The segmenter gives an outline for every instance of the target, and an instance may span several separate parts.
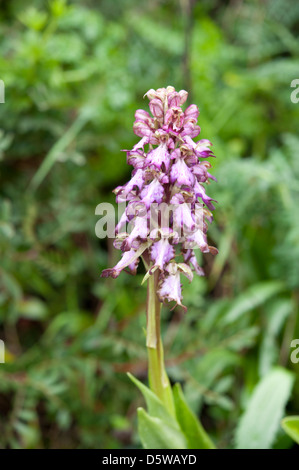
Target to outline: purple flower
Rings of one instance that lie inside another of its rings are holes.
[[[147,217],[138,216],[133,219],[133,228],[131,232],[125,240],[121,246],[122,251],[128,251],[132,248],[137,245],[138,248],[140,240],[144,241],[147,240],[148,231],[147,222]]]
[[[182,299],[182,295],[180,279],[180,273],[182,273],[191,281],[193,276],[190,268],[187,264],[183,263],[175,264],[177,263],[171,263],[165,268],[166,275],[161,280],[159,285],[158,296],[162,301],[172,301],[176,302],[176,305],[180,305],[186,312],[187,308],[181,303]]]
[[[143,168],[145,164],[145,157],[144,152],[140,151],[142,150],[137,150],[133,148],[133,150],[131,151],[127,151],[127,162],[128,164],[133,166],[136,169]]]
[[[161,238],[160,240],[155,242],[151,247],[150,254],[151,254],[151,258],[154,264],[154,267],[158,267],[162,272],[167,263],[173,258],[175,254],[175,250],[173,245],[170,244],[168,238]]]
[[[133,248],[129,251],[125,251],[123,254],[121,259],[114,268],[107,269],[103,270],[102,274],[100,275],[103,277],[108,277],[110,276],[114,278],[118,277],[121,271],[127,267],[132,266],[136,267],[136,262],[142,254],[149,246],[150,245],[146,242],[142,244],[136,249]]]
[[[157,147],[149,152],[146,159],[146,163],[149,165],[153,165],[160,170],[162,169],[162,165],[164,165],[165,170],[168,171],[169,166],[170,162],[170,157],[167,145],[166,143],[162,143]]]
[[[180,131],[183,125],[184,121],[184,114],[181,108],[179,107],[172,107],[166,112],[164,120],[165,125],[170,126],[176,131]]]
[[[195,229],[195,224],[191,208],[189,206],[187,203],[183,203],[176,206],[174,210],[174,218],[177,225],[181,228],[187,228],[187,230],[192,231]],[[181,233],[181,231],[178,232]]]
[[[186,108],[186,109],[184,113],[184,125],[191,121],[195,123],[196,123],[199,115],[199,111],[198,107],[194,104],[193,104]]]
[[[187,166],[185,162],[182,158],[178,158],[172,166],[170,172],[170,180],[172,183],[176,183],[176,185],[181,186],[185,185],[188,186],[193,186],[195,181],[195,178],[193,174],[192,169]]]
[[[157,118],[163,118],[164,115],[163,104],[160,99],[152,99],[149,104],[150,110],[153,116]]]
[[[144,173],[142,169],[138,169],[134,174],[130,181],[123,187],[124,195],[126,195],[127,196],[133,189],[137,187],[139,190],[139,192],[142,188],[144,184]]]
[[[102,276],[117,277],[121,271],[127,268],[135,275],[140,256],[143,256],[147,268],[146,279],[157,271],[159,278],[158,296],[161,302],[172,301],[186,309],[182,304],[182,291],[180,276],[185,275],[191,282],[194,272],[198,275],[204,275],[203,269],[199,266],[194,250],[198,249],[202,252],[216,254],[217,250],[207,243],[208,222],[212,222],[213,199],[206,194],[205,183],[214,178],[208,171],[212,165],[205,159],[214,156],[210,148],[212,144],[209,140],[203,139],[196,142],[192,140],[201,132],[197,122],[199,111],[197,106],[193,104],[183,110],[182,106],[186,101],[188,94],[184,89],[178,92],[172,86],[155,90],[151,89],[145,95],[149,100],[150,113],[141,109],[136,110],[133,130],[141,139],[131,150],[127,150],[127,163],[133,167],[132,177],[128,183],[115,189],[117,202],[126,202],[127,206],[116,228],[116,238],[113,246],[122,251],[122,258],[114,268],[104,270]],[[161,206],[169,208],[168,219],[161,211]],[[130,233],[121,231],[127,222],[131,228]]]
[[[134,146],[132,150],[134,151],[141,148],[143,149],[145,144],[148,144],[149,142],[149,138],[145,136],[146,137],[142,137],[142,139]]]
[[[154,178],[151,182],[151,183],[144,187],[144,188],[140,195],[141,199],[144,203],[148,209],[149,209],[152,203],[158,203],[162,202],[164,193],[164,189],[162,184],[160,183],[158,179]]]
[[[162,302],[166,300],[168,301],[172,301],[176,302],[176,305],[179,305],[186,309],[186,307],[182,305],[181,301],[182,299],[182,295],[180,279],[180,273],[178,272],[173,275],[167,275],[161,280],[160,285],[158,292],[159,297]]]
[[[215,201],[215,200],[206,195],[206,193],[204,187],[196,181],[195,185],[194,186],[194,192],[197,198],[199,196],[209,209],[214,210],[215,208],[211,201]]]
[[[190,262],[195,271],[199,276],[204,276],[204,272],[202,268],[203,267],[200,267],[198,263],[194,252],[192,249],[188,249],[183,253],[184,259],[185,262],[190,265]]]

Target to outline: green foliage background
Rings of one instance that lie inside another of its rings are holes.
[[[202,260],[207,276],[184,284],[184,300],[189,312],[163,310],[163,332],[166,361],[171,379],[182,383],[187,400],[219,447],[233,447],[238,419],[244,413],[255,385],[277,365],[292,371],[295,381],[285,414],[299,414],[299,364],[290,363],[291,340],[299,337],[298,312],[299,294],[299,105],[290,101],[292,79],[299,78],[299,4],[290,0],[227,2],[218,1],[156,0],[41,1],[2,0],[0,4],[0,78],[5,82],[6,102],[0,106],[0,338],[6,342],[6,364],[0,364],[0,448],[120,448],[141,446],[136,431],[136,408],[144,402],[126,375],[127,371],[146,381],[145,316],[146,289],[141,285],[142,269],[134,278],[123,273],[116,281],[99,279],[100,270],[116,262],[119,255],[110,241],[96,239],[94,228],[96,223],[95,208],[99,202],[115,202],[111,190],[128,179],[130,172],[121,149],[130,148],[138,141],[132,130],[135,109],[148,107],[142,96],[149,89],[170,85],[190,91],[189,104],[195,102],[200,108],[201,137],[210,139],[214,145],[213,173],[219,181],[210,186],[208,194],[218,200],[214,223],[209,229],[210,239],[219,249],[217,257],[205,256]],[[292,445],[281,429],[276,429],[270,445],[281,449]]]

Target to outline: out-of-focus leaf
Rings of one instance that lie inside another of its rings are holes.
[[[223,395],[214,391],[214,386],[216,386],[221,375],[231,368],[234,370],[240,363],[240,357],[235,353],[223,348],[219,348],[210,351],[201,358],[193,361],[186,365],[186,370],[189,371],[182,376],[186,379],[186,384],[184,392],[189,405],[195,414],[197,413],[203,403],[212,404],[218,403],[217,404],[226,408],[231,408],[232,403]]]
[[[276,339],[287,318],[292,312],[294,307],[291,299],[279,299],[270,304],[266,314],[266,326],[263,331],[263,335],[261,343],[259,358],[259,372],[260,376],[265,375],[270,369],[272,365],[274,365],[279,353],[278,348],[276,343]]]
[[[275,368],[259,382],[255,389],[244,414],[241,418],[236,431],[235,441],[237,449],[269,449],[273,443],[287,402],[291,392],[294,379],[293,374],[282,368]]]
[[[282,291],[286,288],[283,282],[277,281],[267,281],[251,286],[235,300],[229,310],[229,313],[225,316],[224,320],[224,324],[228,324],[235,321],[244,314],[249,311],[263,304],[270,298]]]
[[[38,299],[37,299],[31,298],[33,299],[24,299],[18,302],[17,305],[18,316],[34,320],[42,320],[46,318],[48,314],[48,311],[46,306],[45,303]]]

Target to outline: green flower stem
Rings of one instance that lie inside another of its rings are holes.
[[[164,362],[163,346],[160,331],[160,318],[161,304],[156,294],[158,286],[158,271],[149,277],[148,282],[147,311],[147,339],[146,343],[148,351],[149,377],[149,384],[152,391],[157,395],[168,410],[173,415],[175,415],[174,403],[170,383],[165,369]]]

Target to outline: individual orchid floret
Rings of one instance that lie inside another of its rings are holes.
[[[143,253],[149,247],[149,243],[146,242],[142,244],[136,249],[133,248],[129,251],[125,251],[121,259],[114,268],[107,269],[103,270],[102,274],[100,275],[103,277],[108,277],[110,276],[114,278],[118,277],[121,271],[127,267],[130,266],[134,265],[135,267],[135,263]]]
[[[122,270],[128,270],[135,274],[141,256],[147,270],[144,280],[154,275],[157,279],[158,297],[161,302],[171,301],[185,309],[182,303],[181,275],[185,276],[191,281],[194,273],[201,276],[205,274],[196,257],[196,250],[205,253],[217,254],[217,249],[208,245],[207,238],[208,223],[212,222],[213,199],[207,195],[205,185],[215,178],[209,172],[211,165],[207,158],[214,156],[211,147],[211,142],[204,138],[197,142],[192,140],[200,134],[200,128],[197,122],[199,111],[197,106],[192,104],[184,110],[182,106],[187,99],[188,93],[184,90],[177,92],[173,86],[151,90],[145,94],[149,100],[149,112],[139,108],[135,114],[134,133],[141,138],[131,150],[127,150],[127,163],[133,167],[132,175],[130,181],[114,190],[118,204],[126,202],[126,208],[116,228],[114,246],[122,251],[122,258],[114,268],[103,270],[102,277],[117,277]]]
[[[171,183],[174,183],[179,186],[186,186],[191,187],[193,186],[195,182],[195,178],[192,169],[187,166],[183,158],[180,157],[176,159],[176,160],[173,164],[170,171],[170,179]]]
[[[166,238],[161,238],[160,240],[155,242],[151,247],[150,254],[155,268],[159,268],[161,272],[162,271],[164,270],[166,263],[168,263],[175,255],[175,250],[174,246],[170,244],[169,240]]]

